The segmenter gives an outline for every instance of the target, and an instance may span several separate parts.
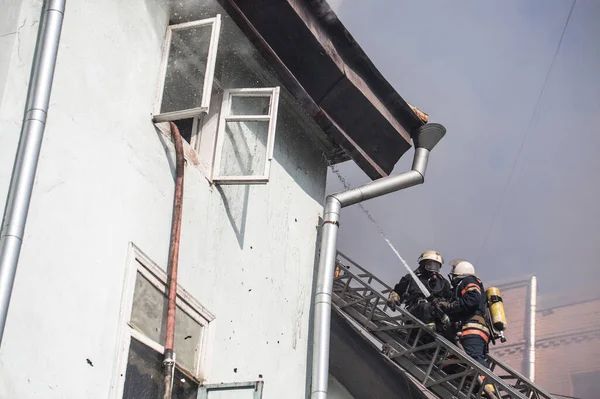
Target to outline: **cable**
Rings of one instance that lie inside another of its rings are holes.
[[[562,32],[549,68],[547,73],[541,90],[534,107],[533,112],[521,141],[518,151],[513,163],[507,180],[502,192],[500,201],[494,213],[492,220],[485,236],[483,242],[476,259],[475,264],[477,264],[483,254],[484,250],[487,245],[490,233],[493,228],[500,213],[502,206],[505,202],[507,193],[516,168],[516,166],[520,157],[534,120],[539,110],[540,105],[545,93],[547,85],[565,35],[569,23],[577,0],[573,0],[571,7]]]

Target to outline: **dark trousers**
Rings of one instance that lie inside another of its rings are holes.
[[[486,357],[486,350],[487,344],[483,338],[479,336],[475,335],[468,335],[460,338],[460,342],[465,352],[476,361],[486,368],[489,368]]]

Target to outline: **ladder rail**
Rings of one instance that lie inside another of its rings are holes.
[[[482,366],[475,362],[467,355],[451,343],[442,337],[436,334],[424,324],[402,308],[398,308],[397,311],[401,312],[405,320],[401,323],[396,320],[394,326],[396,331],[400,330],[417,329],[417,335],[414,340],[413,347],[411,348],[396,349],[398,353],[390,352],[388,357],[393,359],[397,357],[404,357],[415,352],[433,348],[435,344],[417,345],[419,338],[424,334],[433,337],[438,346],[443,346],[445,351],[450,352],[456,357],[476,370],[479,375],[484,375],[488,378],[496,383],[506,391],[513,391],[511,397],[522,399],[526,399],[526,397],[515,391],[501,379]],[[345,271],[336,278],[339,280],[347,280],[354,281],[365,289],[353,291],[353,293],[364,292],[369,292],[369,295],[359,299],[353,299],[353,305],[349,306],[341,305],[344,309],[364,302],[366,306],[362,309],[367,309],[370,301],[374,298],[378,297],[387,303],[387,299],[381,294],[372,289],[369,284],[348,270],[343,270]],[[365,317],[364,310],[359,313],[364,319],[359,323],[369,331],[370,329],[368,324],[372,319]],[[351,284],[345,284],[343,294],[349,292],[347,289]],[[339,292],[334,287],[334,295]],[[409,320],[411,324],[404,324]],[[449,380],[455,378],[450,375]],[[388,308],[386,303],[383,308]],[[340,309],[338,301],[338,309]]]
[[[450,394],[458,398],[479,398],[482,392],[472,392],[475,384],[470,383],[469,392],[464,392],[467,379],[474,376],[485,376],[487,383],[495,386],[497,398],[506,399],[554,399],[549,393],[536,386],[524,376],[492,355],[488,355],[490,366],[490,370],[483,367],[455,345],[434,331],[411,314],[403,307],[399,307],[394,315],[390,314],[387,299],[383,294],[391,291],[391,287],[367,270],[338,251],[336,261],[339,272],[334,279],[333,300],[333,307],[336,312],[355,322],[383,346],[383,351],[387,358],[397,364],[438,397],[443,398]],[[440,367],[459,363],[467,369],[457,374],[445,374]],[[499,376],[491,370],[500,370],[503,375]],[[444,353],[440,361],[439,354]],[[447,359],[450,355],[455,359]],[[351,268],[358,269],[351,272]],[[421,338],[426,341],[424,345]]]
[[[515,385],[519,385],[524,384],[523,386],[527,386],[534,385],[532,381],[508,365],[492,354],[488,354],[488,361],[490,364],[490,368],[493,370],[498,367],[503,371],[508,373],[511,377],[515,379],[516,381]],[[535,394],[532,396],[527,396],[535,399],[542,398],[553,399],[553,395],[540,387],[536,387],[536,392],[532,391],[525,394],[528,395]]]

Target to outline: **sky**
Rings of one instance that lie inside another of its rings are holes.
[[[432,122],[442,123],[449,132],[432,153],[424,185],[365,202],[365,206],[405,259],[414,267],[420,253],[428,248],[441,251],[446,263],[442,272],[448,273],[450,259],[461,257],[472,262],[484,283],[532,274],[537,275],[539,292],[543,294],[582,289],[600,280],[600,99],[600,3],[596,0],[577,0],[565,31],[565,24],[573,4],[571,0],[448,1],[444,0],[329,0],[340,19],[383,74],[405,100],[428,113]],[[406,271],[359,207],[353,206],[342,211],[338,244],[341,251],[390,283],[396,282]],[[352,161],[336,167],[353,188],[370,180]],[[411,150],[395,165],[394,174],[409,170],[412,158]],[[342,191],[343,186],[331,172],[328,177],[328,193]]]

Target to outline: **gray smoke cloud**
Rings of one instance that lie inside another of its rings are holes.
[[[585,399],[598,397],[598,361],[588,354],[598,354],[598,289],[590,286],[600,280],[596,248],[600,238],[600,158],[597,154],[600,149],[600,81],[597,73],[600,69],[600,2],[578,0],[546,86],[546,77],[573,2],[560,0],[506,2],[345,0],[338,12],[340,19],[387,79],[406,100],[428,113],[432,122],[444,123],[449,133],[432,152],[425,184],[363,204],[405,258],[415,265],[419,253],[427,249],[439,249],[447,263],[442,272],[448,273],[451,258],[465,258],[473,262],[485,285],[535,273],[538,285],[536,381],[553,393]],[[359,207],[353,206],[342,211],[338,243],[341,251],[392,285],[406,272]],[[336,167],[353,187],[369,180],[351,161]],[[525,306],[522,298],[514,297],[507,291],[507,303],[522,302],[507,312],[518,315]],[[329,173],[328,192],[344,190],[334,173]],[[412,154],[406,154],[393,171],[399,174],[409,168]],[[512,337],[521,334],[509,318],[508,345],[519,345]],[[568,335],[575,341],[561,341],[558,337]]]
[[[578,1],[546,87],[544,82],[572,3],[561,1],[544,2],[544,6],[527,2],[458,5],[441,1],[405,2],[346,0],[338,11],[341,20],[381,71],[404,98],[430,114],[431,120],[443,123],[448,129],[448,135],[433,152],[425,184],[365,204],[403,256],[414,262],[421,251],[432,248],[441,251],[446,260],[461,256],[472,261],[481,277],[489,281],[533,273],[537,275],[540,292],[575,289],[581,282],[600,279],[594,249],[600,238],[600,209],[597,205],[600,194],[598,186],[600,136],[595,134],[600,118],[600,85],[596,73],[600,68],[600,48],[594,38],[600,37],[600,3]],[[339,248],[392,283],[403,272],[402,267],[358,207],[343,210]],[[337,167],[353,187],[366,182],[368,178],[351,162]],[[399,173],[409,168],[412,155],[408,152],[394,169]],[[335,175],[330,174],[328,192],[343,190]]]

